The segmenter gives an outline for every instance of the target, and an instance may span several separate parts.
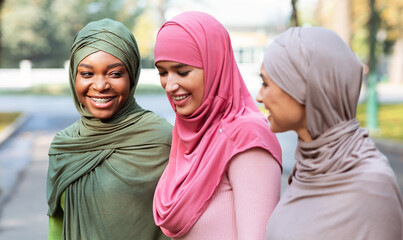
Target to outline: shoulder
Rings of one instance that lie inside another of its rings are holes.
[[[244,179],[244,181],[258,181],[271,182],[274,184],[274,179],[278,180],[278,186],[282,185],[281,184],[281,173],[282,171],[280,163],[274,158],[270,152],[261,148],[251,148],[236,155],[232,158],[229,164],[228,169],[228,175],[231,182],[233,182],[237,179]]]
[[[258,161],[262,159],[266,160],[269,159],[274,159],[271,153],[263,148],[255,147],[246,150],[235,155],[232,159],[233,160],[247,159],[251,161]]]
[[[272,162],[280,166],[279,162],[276,159],[269,151],[260,147],[255,147],[246,150],[237,154],[231,158],[231,160],[230,164],[234,163],[238,164],[243,161],[243,164],[248,164],[258,165],[262,162],[263,164],[267,164],[264,162]]]
[[[275,134],[271,131],[267,121],[264,118],[264,117],[256,113],[254,114],[249,114],[246,116],[241,116],[234,121],[227,123],[223,124],[223,130],[236,148],[240,150],[238,154],[243,153],[242,155],[247,154],[251,154],[245,150],[254,148],[256,149],[260,149],[268,154],[273,156],[280,164],[282,158],[281,147],[279,142]],[[256,150],[252,151],[255,152]]]
[[[250,113],[243,115],[240,116],[235,119],[236,120],[232,122],[232,124],[237,125],[242,125],[249,124],[262,126],[268,126],[268,122],[264,117],[264,116],[259,113],[255,112],[250,112]]]
[[[146,111],[142,116],[136,127],[138,127],[143,129],[143,131],[146,131],[151,134],[154,135],[165,142],[169,142],[170,143],[172,139],[172,134],[173,126],[165,119],[159,116],[153,112],[151,111]]]
[[[165,118],[163,118],[151,111],[147,111],[143,114],[142,119],[142,121],[146,121],[149,124],[155,128],[159,130],[164,130],[172,131],[173,127]]]
[[[227,134],[231,138],[235,139],[239,136],[258,136],[263,134],[268,135],[275,137],[274,133],[271,131],[267,121],[264,117],[255,113],[249,113],[251,114],[244,115],[237,117],[232,121],[223,123],[223,129]]]
[[[79,131],[79,125],[81,121],[82,120],[78,120],[66,128],[62,130],[57,133],[56,134],[53,139],[51,143],[56,142],[60,139],[66,139],[64,138],[68,137],[66,138],[75,137],[78,135]]]

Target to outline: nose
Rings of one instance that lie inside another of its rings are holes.
[[[261,87],[257,96],[256,97],[256,101],[260,103],[264,102],[263,101],[262,93],[263,89],[263,87]]]
[[[168,74],[166,81],[165,90],[168,93],[172,93],[179,89],[178,79],[177,78],[172,75],[174,74]]]
[[[92,89],[96,90],[97,91],[101,92],[110,88],[110,84],[104,76],[99,76],[95,78],[93,83],[92,84]]]

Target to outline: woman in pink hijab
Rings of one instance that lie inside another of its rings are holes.
[[[363,65],[347,45],[332,31],[319,27],[291,28],[278,36],[265,52],[261,73],[263,84],[257,99],[265,105],[270,112],[269,120],[273,132],[296,131],[299,137],[295,158],[296,164],[289,180],[290,185],[283,194],[267,225],[267,239],[308,240],[316,239],[393,240],[402,239],[403,220],[402,203],[396,179],[387,159],[375,146],[368,136],[368,131],[362,128],[355,116],[363,75]]]
[[[155,65],[159,71],[161,83],[176,114],[170,158],[169,163],[158,184],[154,198],[154,220],[166,235],[175,239],[265,239],[265,226],[273,209],[279,200],[281,175],[281,149],[276,137],[270,130],[267,122],[256,106],[245,85],[234,58],[229,36],[225,28],[212,16],[199,12],[184,12],[163,25],[158,33],[155,48]]]

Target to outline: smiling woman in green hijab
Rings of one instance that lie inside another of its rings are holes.
[[[71,50],[70,69],[70,83],[76,107],[82,118],[57,134],[54,138],[49,151],[49,165],[47,183],[47,192],[49,223],[49,239],[95,239],[99,240],[140,239],[164,239],[162,232],[155,226],[152,215],[152,201],[155,187],[166,165],[169,156],[172,126],[165,120],[137,105],[134,95],[140,72],[140,57],[135,39],[129,30],[121,23],[108,19],[88,23],[76,36]]]

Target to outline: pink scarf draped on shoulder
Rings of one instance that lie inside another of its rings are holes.
[[[259,111],[253,99],[247,89],[235,61],[229,36],[225,28],[214,18],[207,14],[199,12],[185,12],[164,24],[157,35],[155,50],[155,62],[162,61],[173,61],[204,69],[205,85],[203,103],[194,113],[189,116],[176,115],[170,158],[169,163],[158,184],[154,198],[154,218],[156,223],[168,237],[179,237],[186,234],[206,209],[211,198],[218,187],[232,157],[239,153],[252,148],[261,148],[267,150],[281,164],[281,149],[276,137],[270,130],[264,117]],[[176,108],[168,95],[172,108]]]

